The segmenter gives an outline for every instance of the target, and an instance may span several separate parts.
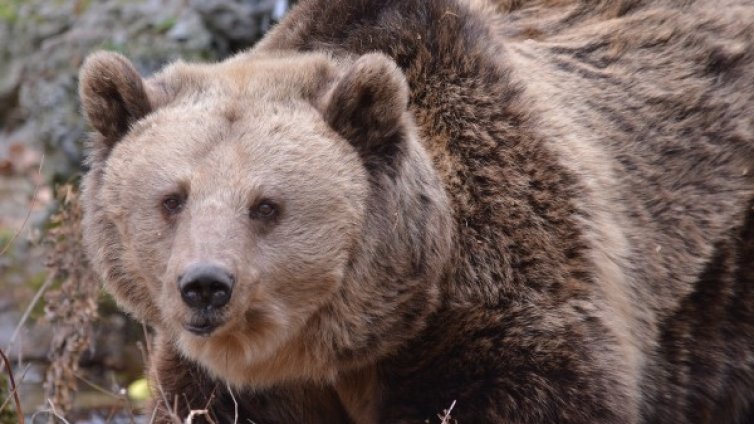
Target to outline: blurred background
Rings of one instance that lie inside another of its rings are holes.
[[[8,358],[15,384],[11,383],[6,365],[0,361],[0,424],[18,423],[17,411],[21,409],[28,422],[129,423],[150,422],[140,412],[148,395],[144,378],[144,359],[149,355],[148,330],[119,312],[111,298],[103,292],[97,276],[91,273],[80,245],[78,183],[85,169],[83,162],[87,128],[81,114],[77,93],[77,71],[88,53],[100,49],[117,51],[129,57],[145,77],[178,58],[188,61],[215,61],[253,45],[288,9],[294,0],[0,0],[0,349]]]

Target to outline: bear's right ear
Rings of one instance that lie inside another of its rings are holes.
[[[141,77],[131,62],[123,56],[117,53],[104,51],[91,54],[85,61],[80,71],[79,78],[79,93],[85,114],[92,127],[102,134],[107,145],[111,146],[127,132],[131,124],[149,113],[152,109]]]

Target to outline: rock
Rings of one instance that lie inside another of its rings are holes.
[[[47,152],[47,175],[69,175],[80,168],[82,157],[82,142],[85,138],[86,127],[79,113],[80,107],[77,97],[77,75],[79,66],[88,53],[98,48],[119,51],[129,56],[143,74],[149,74],[170,61],[180,58],[188,60],[213,60],[222,58],[236,50],[250,45],[264,33],[289,5],[286,0],[141,0],[129,2],[113,1],[59,1],[31,0],[16,4],[12,20],[0,18],[0,38],[15,40],[0,46],[0,127],[17,126],[29,121],[36,132],[27,142]],[[0,134],[0,144],[5,135]]]
[[[83,157],[82,149],[86,131],[77,97],[77,75],[79,66],[88,53],[99,48],[121,51],[131,56],[145,74],[150,73],[164,64],[179,57],[213,59],[217,57],[213,49],[211,34],[200,23],[198,15],[187,8],[182,1],[94,2],[87,9],[75,10],[72,5],[77,2],[50,2],[32,0],[18,13],[28,20],[39,19],[46,24],[38,26],[18,25],[14,27],[14,36],[25,40],[22,44],[36,46],[23,56],[24,75],[19,88],[19,105],[37,132],[29,142],[40,144],[48,153],[47,175],[59,174],[68,175],[79,168]],[[188,22],[189,30],[179,39],[165,35],[176,23]]]
[[[223,0],[191,0],[190,3],[202,16],[207,25],[212,31],[225,39],[229,45],[234,46],[251,44],[257,39],[271,26],[274,13],[287,4],[278,0],[245,1]]]
[[[7,120],[10,116],[10,112],[18,107],[18,93],[20,88],[22,65],[20,61],[15,61],[4,66],[0,66],[0,117],[6,117],[0,121],[0,128],[8,125]]]

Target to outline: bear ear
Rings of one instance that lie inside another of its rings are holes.
[[[151,112],[151,106],[141,77],[131,62],[122,55],[112,52],[95,52],[87,57],[80,71],[79,78],[79,94],[85,114],[91,126],[103,135],[105,143],[110,147],[127,132],[131,124]]]
[[[325,98],[323,116],[328,124],[355,147],[360,154],[367,156],[384,155],[388,152],[394,152],[402,137],[403,121],[408,104],[409,89],[403,73],[391,59],[380,53],[371,53],[362,56],[354,62],[336,82]]]

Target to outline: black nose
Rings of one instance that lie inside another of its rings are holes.
[[[183,275],[179,277],[178,286],[183,300],[188,306],[198,309],[205,309],[220,308],[224,306],[229,302],[234,284],[234,280],[233,276],[222,268],[218,266],[210,264],[194,264],[189,267]]]

